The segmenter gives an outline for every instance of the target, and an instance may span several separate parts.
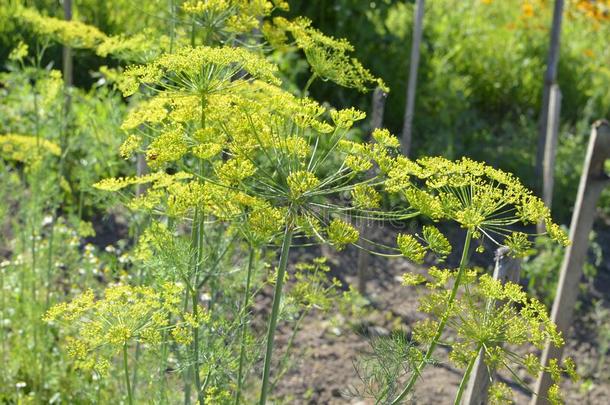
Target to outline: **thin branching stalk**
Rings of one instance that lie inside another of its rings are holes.
[[[239,363],[238,370],[237,387],[235,397],[235,405],[238,405],[241,398],[241,393],[243,386],[244,375],[243,374],[243,370],[245,358],[246,346],[246,336],[247,334],[246,321],[248,314],[249,306],[250,290],[251,278],[253,269],[254,255],[254,251],[252,246],[250,244],[246,280],[246,284],[240,314],[240,331],[241,335]]]
[[[449,312],[457,294],[462,278],[466,268],[472,235],[472,231],[468,230],[466,234],[464,246],[460,262],[457,276],[447,303],[447,311],[440,321],[435,334],[426,353],[421,361],[413,371],[411,376],[406,386],[403,390],[391,403],[393,405],[400,403],[407,394],[411,392],[423,369],[429,362],[445,328],[448,318]]]
[[[133,405],[132,389],[131,386],[129,374],[128,361],[127,344],[126,342],[123,346],[123,361],[124,373],[126,388],[127,392],[128,402],[129,405]]]
[[[309,89],[310,87],[318,76],[314,72],[308,80],[303,90],[303,94],[306,98],[309,94]]]
[[[273,390],[284,374],[289,370],[289,366],[288,362],[290,353],[292,348],[297,334],[304,319],[309,313],[309,309],[305,309],[301,314],[297,320],[294,326],[291,334],[286,345],[285,351],[282,358],[279,363],[277,375],[271,385],[271,389]]]
[[[290,249],[292,241],[293,229],[292,223],[289,220],[286,225],[280,255],[280,260],[277,272],[276,282],[271,313],[268,325],[267,339],[262,382],[259,404],[264,405],[266,404],[270,379],[270,372],[274,341],[275,332],[282,295],[284,277],[287,266]]]
[[[462,379],[459,385],[454,402],[454,405],[460,405],[463,393],[470,379],[471,373],[478,356],[478,354],[481,348],[481,345],[479,345],[476,350],[477,355],[473,356],[469,363]]]
[[[197,396],[199,404],[202,405],[204,404],[204,393],[202,389],[202,385],[200,380],[199,369],[199,326],[197,325],[193,327],[193,368],[195,387],[197,391]],[[198,310],[198,294],[196,290],[194,290],[192,295],[193,315],[196,321],[199,319]]]

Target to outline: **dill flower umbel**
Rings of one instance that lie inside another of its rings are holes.
[[[52,142],[35,136],[12,134],[0,135],[0,156],[5,159],[32,164],[46,154],[57,156],[61,155],[61,150],[59,146]]]
[[[121,84],[121,89],[126,96],[134,94],[140,84],[160,86],[168,91],[191,92],[197,95],[209,95],[220,92],[237,84],[230,80],[239,72],[243,70],[255,78],[272,83],[279,83],[275,76],[276,66],[268,62],[262,57],[253,52],[243,48],[225,47],[211,47],[201,46],[196,48],[184,47],[171,54],[164,54],[147,65],[132,66],[126,71],[124,79]]]
[[[108,37],[95,27],[76,21],[69,21],[41,15],[36,10],[31,8],[19,7],[15,16],[29,26],[36,34],[50,37],[59,42],[74,48],[94,48]]]
[[[474,238],[486,238],[498,245],[506,243],[521,251],[526,248],[522,235],[513,234],[512,226],[519,224],[528,225],[545,222],[549,236],[562,245],[567,244],[567,235],[551,220],[550,213],[541,200],[524,187],[515,177],[505,172],[466,158],[456,161],[452,161],[439,157],[429,157],[413,161],[404,157],[398,157],[387,174],[386,190],[401,194],[411,206],[435,221],[452,220],[471,232]],[[522,240],[516,245],[517,239]]]
[[[423,368],[428,364],[439,342],[443,342],[447,329],[453,329],[459,338],[452,346],[450,357],[457,365],[466,368],[463,381],[467,381],[469,373],[479,352],[483,349],[490,368],[507,367],[511,371],[519,357],[505,349],[503,343],[510,345],[532,344],[539,347],[548,339],[560,346],[563,342],[550,319],[544,306],[536,300],[527,298],[517,285],[508,283],[504,286],[487,275],[477,276],[477,270],[468,267],[471,241],[486,239],[499,246],[508,246],[511,256],[520,257],[532,254],[532,245],[527,234],[513,228],[545,222],[549,238],[562,245],[568,244],[567,236],[552,220],[548,208],[512,175],[466,158],[454,162],[441,157],[426,157],[414,161],[400,155],[400,157],[385,159],[386,164],[380,167],[387,177],[384,190],[400,195],[408,205],[433,221],[449,220],[458,223],[466,232],[459,268],[455,270],[428,268],[429,281],[418,275],[404,275],[403,283],[407,285],[425,284],[433,292],[420,300],[420,309],[432,316],[418,324],[413,333],[414,340],[428,346],[403,389],[393,400],[392,404],[399,403],[413,388]],[[397,238],[397,249],[404,256],[417,263],[422,263],[428,250],[435,252],[441,260],[451,252],[452,246],[436,227],[428,225],[423,227],[423,236],[400,234]],[[461,383],[456,394],[456,404],[460,400],[466,386]],[[384,135],[378,134],[379,142],[387,142]],[[489,305],[489,302],[502,302],[502,305]],[[457,293],[463,289],[463,296]]]
[[[48,310],[42,320],[51,323],[58,323],[68,328],[67,349],[80,368],[96,371],[104,375],[108,370],[110,359],[131,342],[139,342],[149,345],[155,345],[161,343],[161,332],[165,329],[172,329],[169,323],[170,315],[180,314],[182,310],[181,301],[183,288],[178,284],[164,283],[158,292],[153,287],[118,285],[107,288],[102,298],[96,299],[92,291],[87,291],[68,302],[58,304]]]
[[[455,279],[457,271],[433,269],[429,272],[430,280],[420,275],[406,274],[404,280],[406,285],[414,285],[426,283],[434,291],[421,301],[420,309],[434,317],[418,322],[413,331],[414,340],[428,345],[434,336],[440,321],[444,319],[446,324],[445,333],[454,334],[455,338],[450,342],[451,351],[449,357],[457,366],[465,368],[474,361],[482,349],[487,367],[493,372],[505,368],[514,376],[518,368],[523,368],[535,379],[542,370],[539,359],[535,353],[517,354],[516,347],[532,345],[540,351],[548,340],[557,346],[564,345],[564,340],[550,319],[544,305],[536,299],[528,297],[519,285],[509,282],[503,284],[486,273],[477,277],[476,270],[469,270],[466,278],[462,280],[462,285],[467,287],[464,296],[456,299],[449,307],[446,285]],[[573,378],[577,378],[572,360],[568,358],[561,367],[556,362],[550,365],[548,371],[553,374],[553,381],[558,382],[564,372]],[[491,385],[490,395],[512,396],[510,390],[501,389],[496,385]]]
[[[263,31],[271,43],[276,46],[282,46],[281,41],[287,38],[281,31],[288,33],[294,38],[294,44],[304,52],[313,74],[321,79],[332,81],[342,86],[353,88],[363,92],[376,87],[381,87],[385,92],[390,91],[382,80],[373,76],[359,61],[348,54],[355,49],[346,39],[336,39],[325,35],[311,26],[311,21],[304,17],[300,17],[290,21],[282,17],[275,17],[273,21],[273,26],[269,25]]]

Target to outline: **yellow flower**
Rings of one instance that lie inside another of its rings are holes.
[[[397,237],[397,243],[398,247],[403,255],[409,259],[416,263],[423,263],[424,258],[426,250],[412,235],[406,234],[399,234]]]
[[[337,250],[342,250],[346,245],[358,242],[359,236],[359,232],[350,224],[342,220],[338,219],[334,219],[330,224],[327,229],[328,237],[329,241],[335,246]]]
[[[525,18],[530,18],[534,16],[534,8],[532,4],[528,1],[525,1],[522,5],[522,13]]]
[[[291,196],[294,200],[298,200],[300,198],[305,194],[310,191],[316,188],[320,182],[318,178],[312,173],[307,171],[297,171],[291,173],[287,178],[288,187],[289,187]]]

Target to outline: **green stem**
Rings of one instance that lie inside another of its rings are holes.
[[[54,212],[53,217],[50,227],[49,243],[47,255],[47,271],[46,290],[45,309],[48,309],[50,305],[50,297],[52,285],[52,268],[53,264],[54,242],[55,218]]]
[[[285,373],[289,370],[289,366],[288,362],[290,353],[295,339],[301,325],[305,317],[309,314],[309,310],[307,309],[302,312],[300,316],[297,320],[295,324],[290,337],[286,345],[286,348],[281,360],[279,361],[278,372],[271,384],[272,391],[281,379]]]
[[[132,391],[130,382],[128,364],[128,360],[127,345],[126,342],[123,346],[123,363],[125,380],[128,399],[128,403],[129,405],[133,405]]]
[[[317,74],[315,73],[314,72],[308,80],[303,90],[303,96],[307,97],[309,93],[309,89],[310,87],[317,77]]]
[[[449,311],[454,301],[464,273],[468,260],[468,256],[472,235],[472,231],[468,229],[466,236],[464,246],[457,276],[449,298],[447,304],[447,310],[445,314],[442,318],[437,328],[437,330],[424,357],[414,370],[406,386],[403,390],[391,403],[391,405],[397,405],[413,388],[420,375],[422,370],[429,362],[445,328],[448,319]]]
[[[170,48],[169,52],[172,53],[174,48],[175,38],[175,31],[176,25],[175,18],[176,20],[175,11],[174,0],[170,0],[169,2],[170,22]]]
[[[141,346],[140,342],[137,342],[135,352],[134,367],[132,379],[133,390],[132,391],[132,395],[136,395],[137,384],[138,376],[138,368],[139,360],[141,352]]]
[[[167,402],[166,387],[167,383],[166,378],[166,373],[168,362],[168,331],[164,329],[163,334],[163,338],[161,348],[161,361],[159,371],[160,369],[159,397],[159,404],[166,404]],[[167,320],[169,325],[171,322],[171,315],[168,315]]]
[[[254,252],[253,247],[251,244],[250,246],[245,289],[243,297],[243,306],[240,312],[241,320],[240,318],[241,336],[240,351],[238,373],[237,386],[234,405],[238,405],[241,398],[241,392],[243,385],[243,369],[245,358],[247,329],[245,324],[248,311],[250,294],[250,288],[254,257]]]
[[[202,389],[199,372],[199,326],[195,325],[193,328],[193,353],[194,357],[193,362],[193,368],[195,388],[196,388],[198,401],[200,405],[204,405],[204,393]],[[197,323],[199,318],[198,313],[198,299],[196,290],[193,290],[192,299],[193,311],[193,315]]]
[[[468,364],[467,368],[463,377],[459,385],[454,402],[454,405],[459,405],[464,391],[467,385],[470,378],[471,373],[479,353],[481,346],[479,345],[476,350],[476,355],[472,358]]]
[[[277,276],[273,299],[272,310],[269,321],[263,374],[259,405],[265,405],[267,400],[272,355],[274,343],[274,338],[282,295],[283,283],[288,260],[288,257],[291,245],[293,232],[292,223],[287,222],[280,254],[280,260],[277,272]]]

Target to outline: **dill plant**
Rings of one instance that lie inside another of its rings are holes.
[[[518,285],[511,283],[504,285],[485,274],[481,275],[469,265],[473,244],[479,242],[476,252],[482,252],[484,239],[497,246],[508,246],[513,256],[520,257],[531,254],[533,235],[525,234],[519,227],[545,222],[548,237],[563,246],[568,244],[567,234],[551,220],[548,208],[512,175],[466,158],[454,162],[440,157],[425,157],[415,161],[401,156],[393,160],[384,185],[386,191],[400,195],[408,205],[433,221],[453,221],[465,230],[464,242],[458,269],[428,268],[428,277],[410,273],[404,275],[404,285],[424,284],[432,293],[420,300],[420,310],[429,314],[429,318],[416,324],[413,333],[413,340],[427,349],[423,351],[410,351],[413,358],[411,374],[403,388],[392,398],[384,397],[384,401],[394,404],[399,403],[412,391],[424,368],[433,361],[434,352],[438,345],[451,347],[450,360],[465,370],[455,398],[455,404],[459,403],[479,352],[484,353],[486,363],[490,370],[505,368],[523,385],[521,380],[514,371],[517,365],[524,366],[534,377],[541,371],[536,354],[517,355],[512,346],[532,345],[540,349],[549,338],[554,345],[563,345],[563,340],[550,320],[544,305],[534,298],[529,298]],[[429,250],[442,258],[451,252],[451,244],[435,227],[428,225],[423,228],[422,235],[398,234],[396,249],[404,256],[417,263],[421,263]],[[495,384],[491,386],[490,398],[504,398],[507,390],[505,386]],[[574,376],[574,364],[568,359],[562,369]],[[558,386],[554,387],[549,399],[555,403],[559,402]],[[554,364],[554,379],[559,379],[559,364]],[[501,302],[497,307],[488,303]]]
[[[392,384],[380,397],[397,404],[411,392],[423,368],[431,362],[436,346],[447,343],[453,347],[451,359],[467,371],[455,397],[458,403],[478,351],[484,348],[491,368],[525,365],[533,374],[537,371],[533,355],[520,358],[499,344],[539,344],[548,337],[560,345],[561,341],[540,303],[525,296],[515,285],[501,286],[468,266],[473,243],[484,240],[510,247],[515,255],[526,255],[532,247],[527,234],[510,228],[544,221],[550,238],[565,244],[566,236],[551,220],[548,210],[511,175],[470,160],[452,161],[435,157],[413,161],[397,155],[398,139],[385,130],[374,130],[371,143],[356,142],[349,131],[365,114],[353,108],[334,110],[305,97],[317,78],[361,91],[384,85],[350,55],[354,48],[346,41],[325,36],[306,19],[269,18],[274,11],[287,8],[286,2],[221,0],[170,2],[168,27],[150,31],[153,41],[145,34],[109,36],[94,27],[41,16],[32,9],[19,8],[17,14],[38,36],[138,65],[104,71],[130,99],[131,109],[121,124],[127,138],[118,151],[124,159],[143,155],[151,172],[140,176],[109,177],[96,183],[95,188],[119,194],[131,210],[144,213],[154,219],[139,238],[133,257],[154,272],[136,280],[150,285],[131,286],[128,277],[97,296],[89,291],[48,310],[45,321],[70,323],[75,329],[68,349],[80,366],[105,372],[116,355],[121,353],[127,400],[133,402],[136,373],[128,370],[138,359],[140,345],[159,348],[160,402],[167,401],[165,370],[176,364],[182,372],[185,402],[189,404],[192,385],[200,403],[243,402],[249,350],[254,349],[247,328],[259,253],[268,246],[278,250],[279,260],[269,281],[275,287],[267,326],[259,403],[265,404],[273,384],[271,373],[275,331],[280,316],[290,250],[297,244],[326,243],[341,249],[362,239],[351,219],[403,220],[420,215],[435,221],[455,221],[467,232],[458,270],[430,268],[428,278],[405,274],[405,284],[425,284],[433,293],[422,301],[422,309],[432,316],[417,326],[413,337],[428,350],[421,352],[397,337],[379,351],[386,356],[397,351],[392,370],[410,369],[412,373],[402,391],[389,374],[378,374],[375,384]],[[396,248],[383,256],[402,255],[420,264],[429,250],[443,260],[452,252],[452,246],[438,228],[427,224],[420,235],[399,234]],[[299,97],[285,90],[278,67],[267,58],[269,47],[282,52],[292,48],[302,51],[312,71]],[[329,291],[320,287],[324,264],[320,260],[312,266],[300,265],[289,296],[308,312],[314,303],[326,307]],[[238,266],[247,274],[237,310],[220,307],[218,296],[235,297],[234,292],[219,291],[235,256],[248,252]],[[381,202],[384,193],[400,195],[408,208],[384,211]],[[15,158],[30,140],[13,136],[3,139]],[[574,368],[569,362],[550,366],[554,376]],[[491,396],[504,399],[506,387],[495,385]],[[458,336],[456,342],[444,341],[450,329]],[[286,369],[282,358],[275,379]],[[210,295],[205,309],[201,303],[203,294]],[[129,362],[129,352],[135,344],[134,362]],[[487,303],[502,300],[504,304],[495,308]],[[313,275],[306,277],[303,270],[313,270]],[[17,48],[15,58],[24,52]]]
[[[275,292],[269,323],[260,403],[266,402],[274,339],[289,251],[295,236],[305,235],[340,248],[359,240],[358,230],[340,216],[353,215],[405,218],[413,215],[408,211],[389,214],[373,211],[379,204],[379,178],[366,178],[363,173],[375,163],[382,164],[390,160],[399,141],[388,133],[380,131],[375,136],[382,141],[366,146],[344,139],[354,122],[365,117],[363,113],[353,109],[328,111],[310,99],[296,97],[278,87],[274,74],[276,67],[244,49],[199,47],[182,49],[173,54],[164,55],[149,65],[129,69],[122,84],[125,91],[131,92],[139,82],[157,87],[158,94],[148,102],[138,107],[126,119],[124,129],[134,128],[141,122],[154,124],[159,134],[150,140],[145,151],[150,167],[157,168],[176,163],[179,170],[173,175],[157,172],[143,177],[107,179],[97,184],[97,188],[115,191],[144,182],[152,183],[148,191],[131,202],[132,207],[159,210],[173,217],[179,217],[193,213],[194,243],[202,236],[204,219],[245,224],[245,228],[264,242],[281,241],[280,259],[275,280]],[[341,206],[334,203],[333,198],[352,193],[355,206]],[[122,150],[138,148],[137,138],[130,137]],[[323,114],[330,116],[331,122],[324,119]]]
[[[59,395],[73,401],[90,400],[95,390],[85,376],[71,376],[69,371],[72,364],[63,355],[52,350],[57,338],[53,330],[40,322],[45,311],[56,302],[59,296],[71,295],[79,284],[95,285],[100,274],[97,264],[101,263],[97,255],[82,239],[94,235],[92,225],[85,221],[83,211],[95,205],[86,199],[84,189],[90,189],[90,180],[85,179],[87,174],[92,177],[114,173],[112,163],[121,161],[104,155],[104,149],[91,148],[92,139],[104,144],[94,131],[100,127],[113,128],[103,100],[111,102],[113,97],[103,98],[101,92],[95,95],[66,88],[60,72],[48,65],[43,68],[43,59],[52,45],[51,38],[41,35],[35,42],[33,51],[21,41],[10,54],[6,72],[0,74],[2,86],[0,152],[3,185],[12,191],[12,195],[4,200],[7,210],[2,217],[3,228],[10,229],[2,239],[6,257],[2,264],[3,292],[3,358],[11,351],[11,359],[2,375],[3,385],[14,387],[16,377],[26,381],[16,394],[19,400],[47,401]],[[82,120],[95,109],[99,117],[87,116],[89,128],[79,127],[78,138],[68,136],[76,120]],[[82,102],[71,114],[65,111],[65,96],[68,92]],[[68,394],[59,392],[61,386],[70,388]],[[25,344],[34,350],[18,350]],[[13,398],[3,390],[2,397]],[[115,105],[117,114],[123,109]],[[106,138],[106,145],[115,145]]]
[[[105,179],[95,186],[100,189],[122,193],[127,186],[149,184],[147,191],[128,202],[130,208],[168,217],[171,224],[184,220],[190,225],[192,238],[177,275],[184,284],[192,306],[196,308],[202,288],[211,287],[217,275],[210,275],[204,261],[214,261],[214,249],[204,252],[211,228],[240,234],[249,247],[246,286],[239,313],[241,319],[248,306],[253,252],[256,247],[270,243],[280,243],[280,258],[275,279],[275,292],[269,320],[260,401],[265,404],[268,393],[275,331],[278,319],[289,252],[295,237],[305,236],[341,248],[360,239],[358,232],[345,218],[349,215],[406,218],[413,214],[409,211],[386,214],[375,211],[380,205],[379,180],[374,176],[367,179],[365,173],[374,163],[385,164],[399,143],[390,133],[379,133],[388,142],[362,145],[346,139],[349,129],[365,115],[355,109],[328,110],[310,99],[296,97],[281,89],[276,67],[259,54],[242,47],[196,46],[200,26],[203,30],[202,43],[207,45],[233,38],[236,32],[247,32],[259,24],[253,16],[267,16],[274,7],[267,1],[262,9],[252,8],[244,15],[242,2],[186,2],[182,10],[192,18],[190,44],[152,59],[147,64],[129,67],[117,83],[127,97],[141,88],[149,97],[132,109],[121,127],[129,134],[119,152],[127,159],[135,152],[145,154],[149,168],[159,171],[140,177]],[[327,38],[303,19],[290,23],[283,18],[264,24],[263,35],[268,39],[282,31],[290,31],[310,62],[313,74],[305,89],[318,77],[365,91],[367,83],[381,83],[355,60],[346,56],[353,49],[346,41]],[[192,330],[192,375],[200,404],[206,394],[199,378],[199,327]],[[240,400],[243,371],[245,330],[242,325],[236,399]],[[333,203],[337,198],[352,194],[354,206],[343,206]],[[180,42],[172,30],[172,48]]]

